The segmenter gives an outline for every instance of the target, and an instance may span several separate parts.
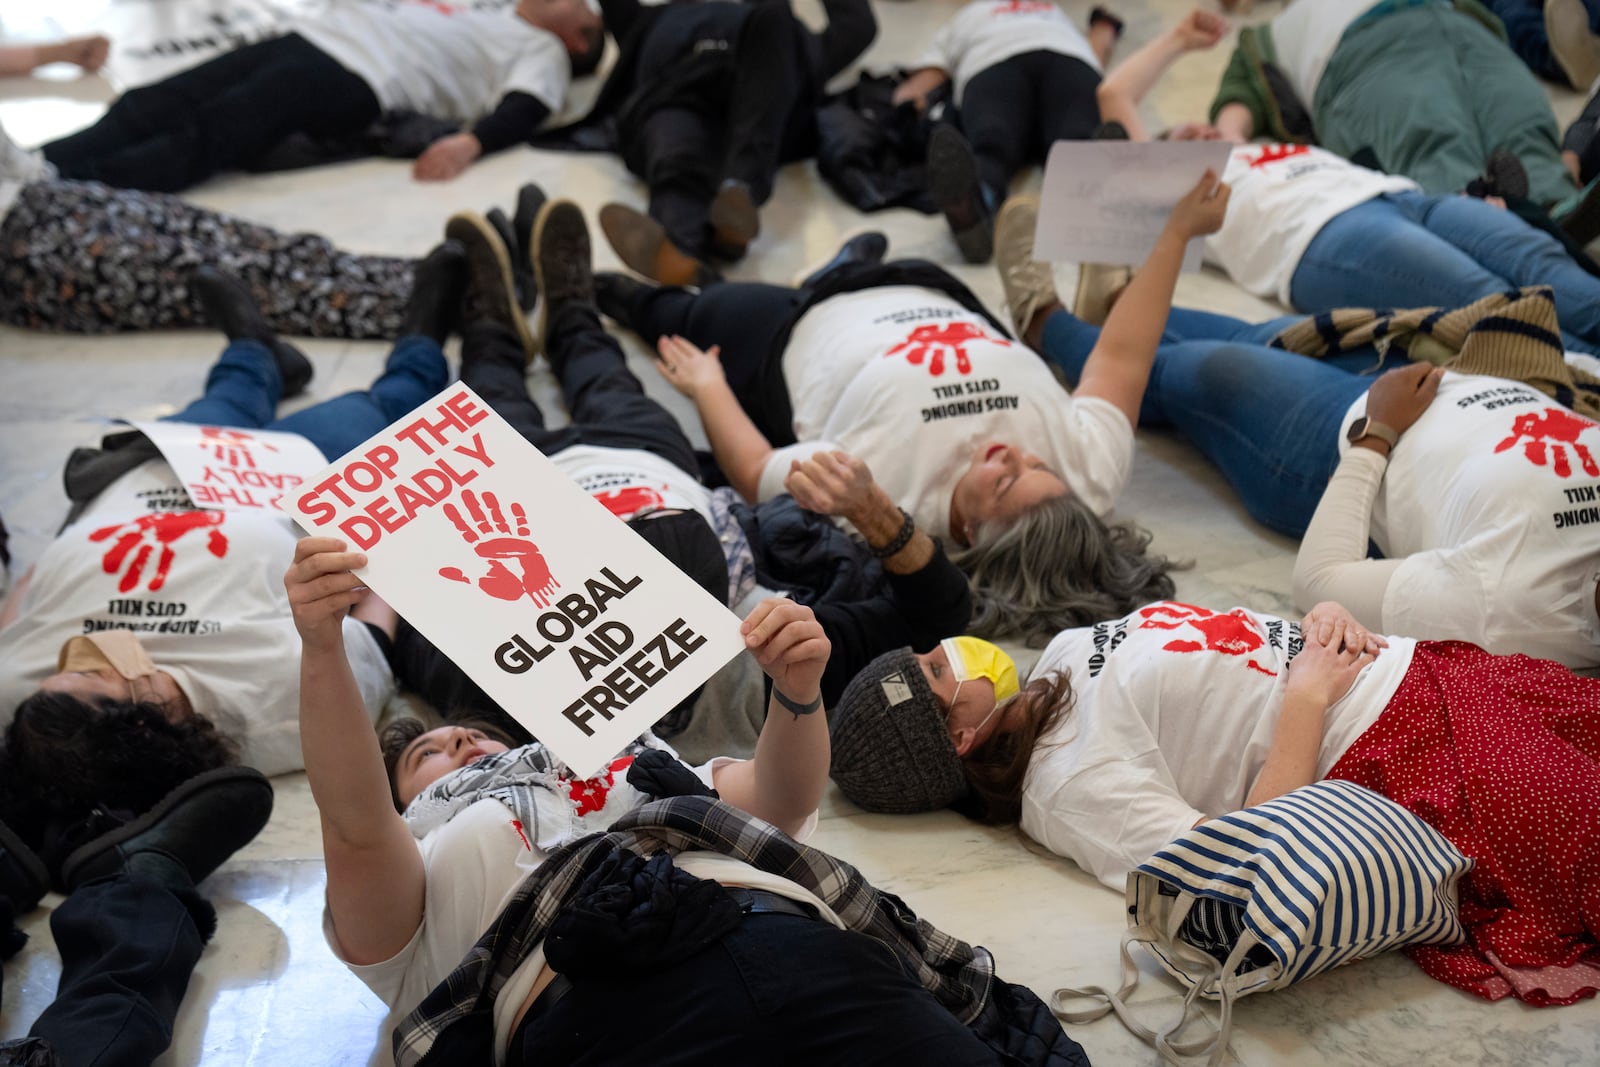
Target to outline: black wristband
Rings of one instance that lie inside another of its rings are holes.
[[[905,548],[911,540],[915,531],[915,524],[911,515],[903,508],[899,508],[903,518],[903,522],[895,537],[885,545],[880,547],[875,547],[868,545],[870,555],[874,558],[883,559],[893,556]]]
[[[785,695],[774,685],[771,690],[771,696],[783,707],[797,717],[814,713],[822,707],[823,701],[820,695],[807,705],[795,701]]]

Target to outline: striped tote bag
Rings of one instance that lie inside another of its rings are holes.
[[[1466,938],[1458,914],[1458,882],[1474,865],[1433,828],[1389,799],[1351,782],[1328,780],[1306,786],[1264,803],[1202,823],[1162,849],[1128,876],[1129,929],[1121,946],[1123,988],[1113,993],[1099,987],[1057,990],[1053,1004],[1056,1015],[1069,1022],[1088,1022],[1111,1011],[1173,1064],[1200,1057],[1216,1066],[1225,1055],[1234,1000],[1247,994],[1285,987],[1346,963],[1410,944],[1458,944]],[[1143,943],[1167,971],[1188,987],[1183,1017],[1160,1033],[1136,1020],[1125,1003],[1136,984],[1138,971],[1128,950],[1132,943]],[[1216,1030],[1189,1040],[1177,1039],[1195,1016],[1197,995],[1221,1002]],[[1075,997],[1098,1002],[1091,1008],[1067,1011],[1064,1004]]]

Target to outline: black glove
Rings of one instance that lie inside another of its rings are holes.
[[[627,781],[634,788],[655,798],[686,796],[707,796],[720,799],[716,791],[708,786],[685,764],[667,752],[651,749],[639,754],[628,769]]]

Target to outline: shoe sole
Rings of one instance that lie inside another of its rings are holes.
[[[975,157],[967,141],[951,126],[939,126],[930,138],[927,167],[930,195],[944,216],[965,261],[971,263],[985,263],[991,259],[993,250],[993,220],[984,216]]]
[[[726,250],[730,258],[739,258],[760,233],[759,211],[748,188],[741,184],[720,187],[711,204],[708,215],[717,248]]]
[[[1554,0],[1548,0],[1544,10],[1544,17],[1551,54],[1574,88],[1581,92],[1586,91],[1600,78],[1600,39],[1590,31],[1587,12],[1581,2],[1559,3]]]
[[[876,261],[882,263],[887,257],[887,235],[878,227],[868,224],[864,224],[850,230],[838,242],[833,252],[828,254],[827,258],[816,260],[794,273],[790,280],[790,288],[798,288],[835,259],[843,248],[856,239],[871,233],[883,234],[886,240],[885,254]]]
[[[707,284],[714,277],[705,265],[673,245],[660,223],[643,213],[624,205],[613,203],[603,206],[599,215],[602,232],[621,261],[634,272],[664,285],[681,286],[697,286]]]
[[[249,782],[259,784],[268,799],[266,816],[245,843],[255,838],[266,824],[272,810],[274,793],[268,780],[248,768],[231,766],[204,772],[186,781],[171,791],[151,809],[120,827],[94,839],[70,853],[62,864],[61,881],[67,893],[77,888],[82,869],[100,856],[150,829],[176,807],[198,794],[220,783]]]
[[[1007,282],[1009,259],[999,258],[1002,251],[1022,242],[1013,242],[1006,237],[1014,230],[1023,229],[1027,232],[1025,262],[1035,262],[1034,245],[1039,207],[1038,197],[1030,195],[1021,195],[1007,199],[997,214],[994,225],[994,243],[997,259],[996,265],[1002,281],[1002,290],[1005,295],[1007,310],[1018,338],[1023,338],[1029,322],[1017,322],[1018,314]],[[1052,283],[1045,302],[1034,302],[1029,315],[1030,320],[1037,310],[1051,301],[1059,303],[1059,295],[1055,292],[1052,273]]]
[[[546,201],[541,207],[535,219],[530,240],[530,259],[536,286],[540,294],[538,332],[542,344],[548,336],[550,307],[549,290],[540,252],[543,247],[547,227],[558,212],[569,212],[575,214],[587,237],[587,226],[580,207],[570,199],[559,199],[552,201]],[[592,298],[592,246],[590,250],[591,272],[591,302]]]
[[[4,824],[0,822],[0,847],[6,855],[38,889],[33,902],[13,901],[19,915],[35,906],[39,898],[49,891],[51,883],[48,869],[33,851]]]
[[[1113,296],[1130,283],[1133,275],[1131,268],[1117,267],[1110,269],[1118,271],[1116,284],[1103,289],[1094,284],[1109,274],[1105,264],[1083,263],[1079,265],[1079,274],[1075,289],[1072,313],[1077,319],[1094,326],[1104,326],[1114,302]]]
[[[508,318],[524,349],[526,363],[531,364],[539,352],[539,345],[529,327],[525,316],[516,302],[514,277],[509,254],[496,230],[483,216],[473,212],[460,212],[448,219],[445,231],[446,238],[458,241],[466,251],[470,267],[474,239],[481,241],[495,258],[507,302]]]

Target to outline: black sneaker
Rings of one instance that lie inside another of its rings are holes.
[[[20,916],[32,910],[49,888],[49,875],[45,864],[4,822],[0,822],[0,895],[9,900],[14,915]]]
[[[283,399],[303,394],[313,376],[313,367],[308,358],[295,347],[281,340],[261,314],[248,288],[236,277],[210,266],[200,266],[192,273],[190,283],[209,321],[231,340],[254,340],[265,344],[271,352],[280,375]]]
[[[527,255],[518,241],[512,224],[503,211],[496,207],[486,212],[484,217],[496,233],[507,250],[512,269],[515,296],[518,306],[524,313],[531,312],[537,301],[537,289],[532,275],[527,265]]]
[[[523,264],[531,264],[534,246],[532,235],[537,218],[547,199],[545,192],[537,184],[527,183],[518,190],[512,224],[519,257]]]
[[[868,231],[849,238],[832,258],[800,281],[798,288],[809,288],[814,286],[833,270],[851,264],[880,264],[886,256],[889,241],[882,232]]]
[[[272,784],[256,770],[244,767],[224,767],[202,773],[177,787],[149,811],[92,840],[68,855],[62,865],[61,879],[68,893],[88,882],[117,873],[143,853],[154,853],[182,867],[197,885],[255,837],[266,824],[273,808]]]
[[[532,232],[533,247],[532,264],[538,288],[542,296],[539,325],[541,339],[547,338],[551,320],[560,307],[573,303],[595,306],[595,288],[592,267],[592,249],[588,230],[581,208],[571,200],[563,199],[545,203],[539,213]]]
[[[598,272],[594,277],[595,303],[600,312],[629,330],[636,329],[635,318],[640,301],[647,293],[655,291],[657,287],[618,272]]]
[[[429,337],[442,345],[455,328],[460,318],[462,298],[467,282],[467,262],[464,249],[456,241],[446,241],[433,249],[417,266],[405,315],[400,328],[401,336],[418,334]]]
[[[467,262],[467,282],[462,303],[462,326],[481,321],[496,322],[513,331],[522,343],[526,361],[531,362],[538,351],[538,344],[515,297],[515,287],[509,255],[499,236],[484,217],[474,212],[461,212],[451,217],[446,226],[446,237],[459,243],[464,250]]]
[[[936,127],[930,136],[927,166],[930,196],[944,215],[964,259],[970,263],[986,263],[992,258],[994,213],[987,204],[972,150],[964,136],[952,126],[946,124]]]
[[[750,186],[742,180],[727,179],[722,182],[709,207],[708,216],[713,236],[712,247],[715,255],[725,260],[734,261],[742,258],[760,231],[759,212]]]

